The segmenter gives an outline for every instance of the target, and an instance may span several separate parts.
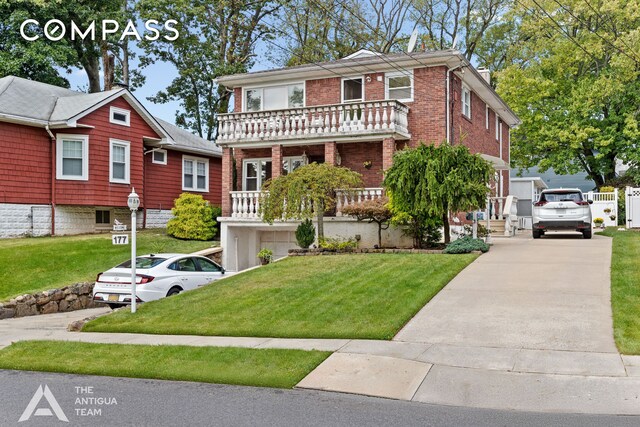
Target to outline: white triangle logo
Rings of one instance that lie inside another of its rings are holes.
[[[22,422],[30,419],[31,416],[53,416],[55,414],[60,421],[69,422],[62,409],[46,384],[44,388],[40,385],[18,421]],[[36,408],[44,396],[51,408]]]

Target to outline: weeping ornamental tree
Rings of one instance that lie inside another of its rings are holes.
[[[319,239],[324,238],[323,221],[324,213],[334,207],[336,203],[336,189],[347,191],[362,187],[362,180],[360,174],[346,168],[323,164],[312,163],[299,168],[287,175],[283,175],[266,182],[262,189],[264,190],[260,203],[260,214],[265,222],[271,224],[276,220],[286,220],[293,219],[297,220],[312,219],[315,215],[317,218],[318,234]]]
[[[491,165],[479,156],[471,154],[466,146],[454,146],[444,143],[438,146],[421,144],[418,148],[401,150],[395,154],[392,167],[386,172],[383,184],[390,196],[394,211],[402,212],[425,221],[436,218],[441,218],[443,222],[445,244],[450,242],[448,214],[484,208],[489,190],[488,184],[493,172]]]

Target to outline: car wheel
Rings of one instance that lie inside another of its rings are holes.
[[[123,306],[121,304],[117,304],[109,303],[110,304],[106,304],[113,310],[117,309],[121,307]]]
[[[535,240],[536,239],[540,238],[542,234],[541,230],[537,229],[532,229],[532,236]]]
[[[582,233],[584,238],[587,239],[591,239],[592,237],[592,229],[590,228],[586,228],[588,229],[584,229]]]
[[[178,294],[182,292],[182,289],[178,287],[173,287],[168,291],[167,296],[173,296]]]

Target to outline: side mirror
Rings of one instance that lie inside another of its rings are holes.
[[[588,200],[589,205],[590,204],[593,204],[593,200]]]
[[[221,274],[225,274],[225,269],[221,267],[221,271],[220,269]]]

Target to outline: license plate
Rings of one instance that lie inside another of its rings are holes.
[[[556,214],[563,215],[566,213],[566,209],[556,209]]]
[[[110,294],[108,300],[111,301],[119,301],[119,295],[115,294]]]

